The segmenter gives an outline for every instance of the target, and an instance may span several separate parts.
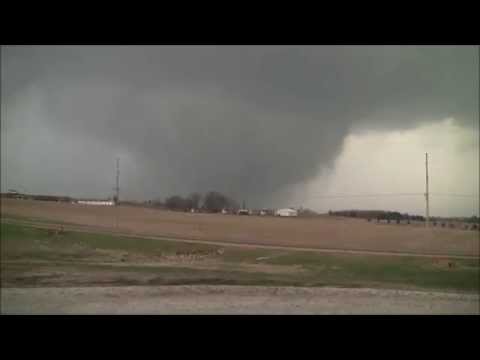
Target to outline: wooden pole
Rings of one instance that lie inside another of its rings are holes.
[[[429,225],[429,186],[428,167],[428,153],[426,153],[426,160],[425,164],[426,168],[426,191],[425,195],[426,201],[426,226],[428,229]]]

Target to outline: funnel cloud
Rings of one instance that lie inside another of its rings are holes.
[[[149,199],[193,192],[220,191],[252,206],[271,206],[290,198],[282,193],[294,185],[308,182],[320,172],[331,170],[347,136],[368,131],[401,131],[453,117],[462,128],[478,131],[478,48],[445,46],[67,46],[2,46],[1,51],[2,145],[2,189],[17,188],[33,193],[62,194],[77,196],[112,196],[115,182],[115,158],[121,158],[121,197],[131,199]]]

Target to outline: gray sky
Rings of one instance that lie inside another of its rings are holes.
[[[407,211],[423,211],[417,199],[391,198],[376,204],[367,199],[327,201],[312,198],[319,194],[352,194],[424,191],[423,158],[425,152],[431,152],[432,161],[440,162],[438,154],[442,153],[440,176],[445,179],[436,185],[437,192],[478,193],[478,47],[350,46],[2,46],[1,60],[2,130],[2,192],[9,188],[24,188],[27,192],[111,197],[115,183],[115,157],[121,157],[121,194],[123,198],[145,199],[198,191],[219,190],[253,206],[307,205],[316,208],[382,207]],[[478,203],[469,199],[450,198],[437,204],[436,212],[470,215],[478,211]],[[464,171],[447,171],[460,166]],[[442,144],[436,140],[442,130]]]

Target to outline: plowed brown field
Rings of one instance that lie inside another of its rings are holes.
[[[251,244],[333,249],[379,251],[392,252],[404,252],[421,254],[460,255],[479,256],[479,233],[475,231],[437,228],[426,229],[420,226],[401,224],[382,224],[370,223],[365,220],[323,216],[308,218],[288,218],[180,213],[147,208],[123,206],[114,207],[81,205],[64,203],[22,200],[2,199],[1,207],[2,218],[17,217],[39,220],[45,220],[113,229],[125,233],[174,237],[189,239]]]

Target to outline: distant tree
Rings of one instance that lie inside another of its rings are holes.
[[[189,201],[177,195],[173,195],[175,196],[168,197],[165,201],[165,205],[168,209],[175,210],[185,210],[187,209],[189,205]]]
[[[154,207],[164,208],[163,207],[165,206],[163,202],[160,198],[155,198],[157,199],[150,200],[148,203]]]
[[[475,223],[479,223],[480,222],[480,218],[475,215],[472,216],[468,219],[466,219],[467,222],[475,224]]]
[[[212,212],[219,212],[225,208],[232,208],[237,207],[236,202],[219,192],[211,191],[206,194],[205,196],[203,205],[206,210]]]

